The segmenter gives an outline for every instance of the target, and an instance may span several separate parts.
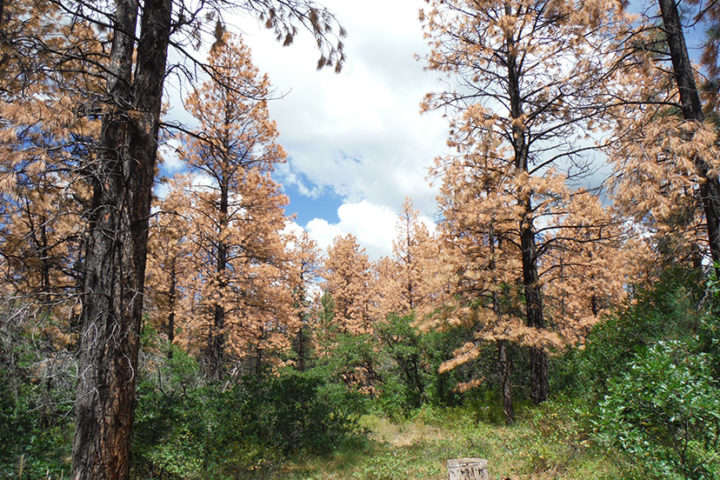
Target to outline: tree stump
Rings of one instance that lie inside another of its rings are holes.
[[[447,467],[449,478],[449,480],[489,480],[489,476],[487,468],[487,460],[478,458],[463,458],[461,459],[451,459],[447,461]]]

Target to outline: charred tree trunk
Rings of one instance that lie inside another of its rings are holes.
[[[679,13],[675,0],[658,0],[659,5],[666,35],[666,39],[671,58],[675,80],[679,91],[683,115],[686,120],[700,122],[704,121],[704,116],[691,62],[690,62]],[[707,227],[709,244],[712,258],[715,263],[720,263],[720,183],[717,177],[709,175],[711,168],[705,161],[696,157],[694,161],[695,167],[700,177],[700,190]]]
[[[157,149],[157,138],[171,18],[172,0],[148,0],[144,2],[141,31],[136,54],[135,79],[132,74],[135,39],[128,33],[136,31],[138,4],[135,0],[123,0],[116,3],[114,32],[106,90],[110,104],[103,119],[97,159],[92,167],[93,195],[87,253],[85,261],[81,342],[78,362],[79,374],[75,411],[76,427],[73,448],[73,480],[123,480],[130,477],[130,445],[134,413],[135,385],[137,373],[150,203]]]

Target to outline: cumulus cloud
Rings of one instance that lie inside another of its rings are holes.
[[[335,224],[329,224],[326,220],[318,218],[312,220],[305,226],[311,238],[315,239],[322,248],[327,248],[337,235],[353,234],[365,249],[370,257],[375,258],[392,253],[392,241],[395,236],[395,228],[397,220],[397,216],[393,210],[388,207],[371,203],[366,200],[355,203],[346,203],[339,207],[338,212],[339,222]]]
[[[315,218],[303,227],[325,248],[337,234],[354,233],[372,257],[390,254],[395,233],[395,212],[399,212],[405,196],[413,198],[416,207],[430,217],[435,213],[437,191],[427,181],[428,168],[446,149],[447,125],[440,113],[420,114],[420,102],[426,93],[441,89],[434,72],[426,72],[414,56],[426,54],[427,50],[417,12],[425,5],[423,0],[349,2],[345,0],[323,0],[323,5],[333,12],[349,34],[344,41],[347,61],[342,72],[336,75],[330,70],[316,71],[319,54],[312,36],[305,32],[299,32],[292,46],[285,48],[250,15],[237,15],[224,18],[230,30],[243,32],[244,41],[252,48],[253,61],[260,71],[269,73],[277,99],[269,103],[271,118],[278,123],[279,141],[288,153],[288,162],[272,176],[286,185],[291,185],[303,196],[321,201],[328,193],[342,200],[337,224],[326,218]],[[180,98],[193,87],[171,79],[166,86],[167,94],[174,99],[167,118],[191,127],[196,122],[181,106]],[[175,153],[175,139],[170,139],[162,149],[164,173],[168,175],[184,171],[186,167]],[[196,188],[211,186],[209,179],[198,176],[193,182]],[[167,187],[159,183],[155,191],[161,198],[167,194]],[[200,51],[197,58],[204,58],[204,52]]]
[[[415,55],[423,55],[427,49],[418,18],[418,11],[424,4],[423,0],[349,2],[345,0],[327,0],[322,3],[331,10],[348,32],[346,44],[347,63],[340,74],[314,69],[318,53],[310,35],[298,35],[292,47],[282,48],[271,34],[247,18],[227,19],[243,31],[245,39],[252,49],[254,62],[263,72],[267,71],[280,99],[269,103],[271,116],[278,124],[281,145],[289,152],[289,162],[276,177],[284,183],[293,185],[305,196],[317,198],[330,191],[344,199],[343,212],[348,223],[350,214],[364,215],[372,205],[387,212],[399,211],[405,197],[410,196],[426,215],[434,214],[436,190],[427,182],[427,170],[437,156],[446,151],[447,124],[439,113],[420,115],[420,102],[425,94],[440,88],[435,73],[424,71],[422,62],[415,61]],[[363,233],[362,240],[369,251],[389,250],[390,243],[381,249],[376,225],[368,226],[370,233]],[[338,226],[319,218],[309,224],[320,238],[332,237]],[[359,227],[363,218],[355,220]],[[382,241],[393,237],[386,235]]]
[[[184,161],[180,159],[177,152],[180,145],[179,139],[171,138],[164,142],[158,149],[159,156],[162,161],[162,165],[168,174],[172,174],[184,171],[186,169],[186,165]]]
[[[345,203],[338,208],[338,223],[329,223],[326,219],[316,218],[308,222],[305,227],[311,237],[324,249],[331,245],[334,238],[340,235],[353,234],[364,248],[371,259],[375,259],[392,254],[392,243],[398,233],[398,213],[389,207],[363,200],[355,203]],[[434,223],[427,217],[420,218],[432,231],[435,227]]]

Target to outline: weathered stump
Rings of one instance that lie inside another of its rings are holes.
[[[487,468],[487,460],[478,458],[464,458],[460,459],[451,459],[447,461],[447,465],[449,480],[489,480],[489,476]]]

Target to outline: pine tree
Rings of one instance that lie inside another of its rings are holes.
[[[309,237],[308,232],[304,231],[299,235],[291,237],[289,242],[292,246],[290,253],[292,260],[292,268],[291,282],[294,304],[294,314],[297,319],[297,327],[289,333],[294,336],[292,344],[295,355],[295,366],[298,371],[305,371],[309,366],[310,360],[314,347],[313,343],[314,324],[313,317],[314,311],[313,296],[319,288],[320,252],[317,243]]]
[[[457,284],[462,291],[488,294],[492,300],[476,300],[474,304],[492,312],[493,324],[510,326],[517,317],[516,301],[497,298],[506,289],[524,301],[524,327],[501,328],[500,340],[509,335],[530,346],[532,398],[537,403],[548,398],[548,375],[545,348],[556,343],[557,335],[549,330],[541,274],[542,257],[546,254],[544,224],[563,211],[570,194],[569,180],[583,172],[584,153],[594,148],[581,140],[593,130],[593,120],[602,112],[604,84],[611,56],[600,50],[606,37],[611,35],[612,15],[620,6],[614,2],[514,0],[504,1],[433,1],[422,16],[432,50],[427,59],[430,69],[450,74],[458,88],[427,96],[425,109],[450,107],[456,114],[452,121],[449,145],[457,150],[458,156],[438,160],[436,172],[443,176],[442,208],[445,221],[441,228],[448,244],[458,243],[459,257],[473,264],[457,266],[464,279]],[[475,350],[468,345],[469,351],[460,353],[459,358],[470,358]]]
[[[334,305],[334,323],[341,333],[347,333],[356,335],[373,334],[373,329],[371,284],[371,266],[367,255],[352,234],[336,237],[328,250],[328,255],[324,266],[325,290],[331,295]]]
[[[269,343],[276,339],[275,331],[289,320],[292,301],[287,276],[285,242],[281,232],[287,223],[283,208],[287,200],[270,176],[274,166],[284,161],[285,153],[276,142],[277,131],[267,112],[267,101],[270,94],[268,77],[260,75],[251,62],[249,49],[239,39],[226,34],[224,41],[210,51],[209,66],[226,81],[209,80],[186,99],[187,109],[199,122],[197,130],[187,137],[180,156],[192,169],[210,178],[210,185],[197,188],[190,199],[190,216],[196,252],[193,261],[198,271],[196,288],[200,299],[199,310],[193,319],[195,331],[202,331],[207,341],[205,352],[209,377],[217,380],[223,376],[227,348],[232,348],[240,357],[253,358],[255,372],[260,368]]]

